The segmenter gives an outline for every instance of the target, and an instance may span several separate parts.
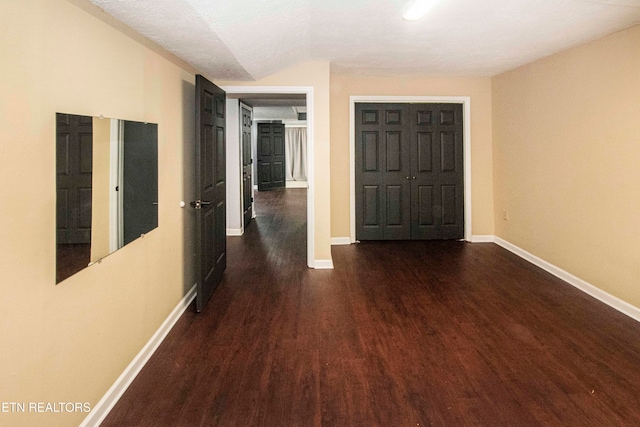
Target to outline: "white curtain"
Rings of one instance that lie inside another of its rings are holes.
[[[286,181],[307,181],[307,165],[306,161],[307,157],[307,136],[306,127],[285,127],[285,145],[286,167]]]

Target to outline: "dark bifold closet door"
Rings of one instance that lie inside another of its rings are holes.
[[[198,272],[196,307],[197,311],[201,311],[221,279],[226,267],[226,208],[225,199],[226,195],[225,120],[226,93],[202,76],[196,75],[196,173],[197,199],[190,204],[196,209],[196,268]]]
[[[356,103],[355,123],[356,236],[357,240],[448,239],[462,239],[464,235],[464,180],[462,110],[462,104],[403,104],[381,103],[372,104]]]
[[[404,104],[356,104],[356,237],[360,240],[380,240],[409,239],[411,235],[411,171],[409,117]]]

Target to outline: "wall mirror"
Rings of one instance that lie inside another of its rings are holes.
[[[57,207],[56,220],[56,284],[117,250],[158,226],[158,183],[157,124],[57,113],[56,118],[56,203]]]

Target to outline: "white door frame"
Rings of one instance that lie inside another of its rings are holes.
[[[221,88],[228,94],[232,94],[236,96],[246,94],[302,94],[306,96],[308,138],[307,161],[308,182],[307,195],[307,265],[311,268],[315,268],[314,249],[315,238],[314,237],[315,217],[314,212],[314,135],[314,116],[313,111],[314,107],[313,86],[222,86]]]
[[[355,103],[450,103],[463,104],[463,140],[464,162],[464,240],[472,241],[472,200],[471,193],[472,189],[471,182],[471,116],[470,97],[454,96],[350,96],[349,105],[350,113],[350,239],[353,244],[356,240],[356,212],[355,189]]]

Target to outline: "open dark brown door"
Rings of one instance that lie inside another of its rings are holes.
[[[275,123],[260,123],[258,126],[258,190],[261,191],[285,187],[286,180],[285,169],[285,138],[284,125]]]
[[[252,166],[253,168],[251,140],[252,111],[242,104],[241,108],[242,126],[242,150],[243,176],[242,180],[243,184],[243,203],[244,227],[246,228],[251,220],[253,215],[252,205],[253,199]]]
[[[197,199],[190,204],[196,209],[196,267],[199,274],[197,286],[196,310],[201,311],[221,279],[226,267],[226,208],[225,204],[226,190],[225,165],[225,92],[200,75],[196,75],[196,167]]]

